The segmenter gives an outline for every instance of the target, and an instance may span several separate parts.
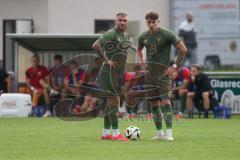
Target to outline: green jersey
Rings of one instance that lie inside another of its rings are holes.
[[[104,51],[108,59],[111,60],[115,62],[117,62],[118,65],[115,71],[124,72],[127,54],[127,51],[130,46],[130,43],[128,35],[126,32],[120,32],[115,28],[112,29],[104,33],[99,39],[99,40]],[[103,69],[109,71],[110,68],[109,65],[104,65]]]
[[[104,64],[101,71],[100,72],[99,80],[100,84],[100,88],[105,91],[111,93],[111,95],[118,95],[120,94],[121,84],[122,79],[125,68],[125,66],[127,55],[127,51],[130,46],[129,38],[127,34],[128,33],[123,32],[123,33],[120,32],[115,28],[112,29],[104,33],[99,39],[99,40],[104,51],[108,59],[113,61],[117,63],[118,64],[116,67],[112,68],[107,64],[104,63]]]
[[[141,33],[138,39],[138,47],[141,48],[146,47],[147,61],[149,63],[157,63],[163,65],[168,66],[170,56],[171,46],[172,45],[176,46],[179,41],[179,40],[173,32],[167,29],[163,28],[158,28],[158,30],[155,34],[151,35],[148,30],[142,33]]]
[[[158,31],[154,34],[150,34],[149,31],[144,31],[146,32],[141,33],[138,39],[138,47],[141,48],[145,47],[146,48],[146,52],[147,64],[149,72],[146,75],[146,85],[149,86],[154,86],[159,89],[154,90],[154,92],[150,92],[146,95],[149,99],[154,98],[158,98],[162,99],[167,98],[167,99],[171,98],[171,94],[172,94],[171,90],[172,86],[171,85],[172,83],[170,78],[167,74],[166,76],[165,73],[168,67],[169,63],[171,47],[172,45],[176,46],[179,41],[179,40],[173,32],[169,30],[162,28],[158,28]]]

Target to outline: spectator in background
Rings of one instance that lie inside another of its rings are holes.
[[[84,82],[87,81],[86,78],[87,77],[86,74],[85,69],[84,71],[81,67],[80,69],[79,66],[77,62],[75,61],[71,61],[69,65],[70,69],[70,73],[64,80],[64,87],[62,91],[62,98],[66,96],[65,95],[73,96],[77,96],[78,97],[84,95],[83,91],[85,90],[83,89],[81,89],[80,86],[84,85]]]
[[[49,81],[50,81],[49,85],[51,89],[50,90],[51,111],[52,115],[55,111],[54,112],[53,107],[61,98],[61,93],[64,86],[64,81],[65,77],[67,77],[70,72],[70,71],[69,67],[63,64],[63,59],[61,55],[55,55],[53,61],[53,65],[49,70],[50,74]]]
[[[137,71],[135,72],[137,73],[133,72],[126,72],[124,76],[124,88],[123,92],[124,94],[125,106],[127,113],[127,117],[131,119],[137,117],[137,106],[135,100],[136,99],[132,97],[134,96],[128,93],[132,91],[130,91],[133,86],[134,88],[137,84],[137,80],[138,82],[139,80],[141,78],[136,76],[141,72]],[[141,70],[141,65],[140,68]],[[136,67],[135,68],[136,70]]]
[[[40,62],[40,60],[39,56],[35,54],[35,55],[32,56],[31,59],[32,66],[26,70],[26,83],[28,87],[31,91],[33,97],[33,101],[32,103],[33,107],[36,107],[38,104],[41,97],[44,96],[44,98],[46,105],[46,111],[44,115],[44,117],[46,117],[51,116],[50,107],[50,100],[48,92],[48,85],[49,73],[46,67],[39,64]]]
[[[176,118],[182,118],[186,108],[186,95],[188,90],[188,86],[191,80],[190,74],[191,76],[191,74],[189,69],[185,67],[180,66],[177,70],[174,71],[172,75],[174,90],[173,89],[174,95],[174,99],[179,99],[180,101],[180,109],[176,108],[175,107],[176,114],[177,112]]]
[[[90,75],[89,82],[95,82],[97,78],[101,68],[103,61],[98,57],[96,57],[95,60],[95,67],[91,70]]]
[[[50,93],[53,93],[54,95],[54,91],[56,91],[60,94],[62,90],[64,85],[63,85],[64,80],[70,72],[70,71],[69,67],[63,64],[62,63],[63,59],[61,55],[55,55],[54,58],[54,66],[50,68],[49,73],[50,71],[50,86],[53,90],[55,90]]]
[[[134,118],[136,118],[139,107],[143,99],[144,95],[142,94],[145,89],[145,82],[146,74],[142,69],[141,65],[136,65],[134,69],[135,69],[135,72],[127,72],[125,75],[124,91],[123,89],[125,104],[125,105],[127,113],[127,117],[131,119]],[[148,104],[147,107],[147,112],[146,119],[151,119],[152,117],[151,108]]]
[[[193,108],[193,106],[198,107],[200,104],[202,100],[203,102],[204,114],[204,118],[208,118],[208,112],[210,108],[210,99],[213,97],[214,93],[213,89],[210,83],[210,81],[207,75],[201,72],[201,67],[198,65],[192,65],[191,68],[191,83],[189,86],[189,88],[187,94],[187,104],[188,114],[188,118],[193,118],[192,112]]]
[[[197,58],[196,51],[197,45],[196,36],[196,32],[193,20],[193,16],[191,12],[188,12],[186,15],[186,20],[181,23],[179,27],[179,37],[185,44],[187,48],[187,52],[183,65],[186,66],[190,66],[197,63]]]
[[[12,81],[11,77],[5,70],[0,68],[0,95],[3,93],[11,93],[12,91]]]
[[[95,107],[96,107],[97,102],[97,98],[95,97],[90,93],[86,93],[86,95],[84,95],[84,101],[82,105],[76,105],[74,109],[73,110],[74,113],[78,114],[87,113],[85,112],[90,112],[96,109]],[[91,88],[99,88],[99,84],[98,80],[99,78],[99,74],[102,64],[102,60],[100,58],[96,57],[95,60],[95,65],[93,69],[91,71],[87,79],[89,79],[89,83],[87,84],[84,85]],[[97,112],[93,113],[96,114],[96,113]]]

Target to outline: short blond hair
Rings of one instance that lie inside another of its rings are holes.
[[[116,17],[120,16],[125,17],[127,16],[127,13],[120,12],[116,14]]]

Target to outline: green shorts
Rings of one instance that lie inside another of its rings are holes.
[[[99,80],[100,88],[102,91],[102,96],[105,97],[117,96],[121,94],[121,85],[122,79],[124,74],[122,73],[111,71],[113,72],[111,72],[103,67],[99,74]]]
[[[149,71],[146,75],[146,86],[149,86],[154,89],[151,90],[153,91],[148,91],[146,94],[146,96],[148,100],[163,99],[168,99],[172,98],[172,81],[169,75],[166,76],[165,73],[166,68],[157,67],[153,65],[149,67]]]

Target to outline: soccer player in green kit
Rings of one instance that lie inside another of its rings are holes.
[[[121,80],[123,77],[125,66],[127,55],[127,50],[130,46],[129,38],[127,33],[125,31],[127,27],[128,22],[127,13],[119,13],[116,15],[115,24],[116,26],[103,34],[93,45],[93,47],[101,58],[105,61],[100,72],[99,77],[100,89],[111,94],[106,97],[107,99],[107,104],[105,108],[103,133],[102,134],[101,139],[106,140],[110,140],[129,141],[121,135],[118,126],[118,119],[117,115],[118,107],[120,100],[119,95],[121,95]],[[109,132],[112,126],[112,134]]]
[[[156,140],[173,140],[172,121],[173,115],[170,101],[172,88],[171,75],[177,68],[182,62],[185,55],[187,51],[186,47],[182,41],[177,38],[175,34],[171,31],[167,29],[158,26],[159,24],[159,17],[158,13],[152,11],[147,13],[145,17],[148,28],[148,30],[140,34],[138,38],[138,42],[137,53],[141,63],[148,71],[146,77],[146,86],[155,86],[159,89],[153,94],[146,95],[151,104],[153,113],[153,117],[157,131],[157,135],[151,139]],[[171,45],[173,45],[177,48],[178,52],[176,59],[173,65],[169,66],[170,53],[171,49]],[[163,113],[163,117],[165,121],[166,125],[166,133],[164,134],[162,127],[162,117],[161,110]],[[146,49],[146,64],[143,58],[143,50],[144,46]]]

